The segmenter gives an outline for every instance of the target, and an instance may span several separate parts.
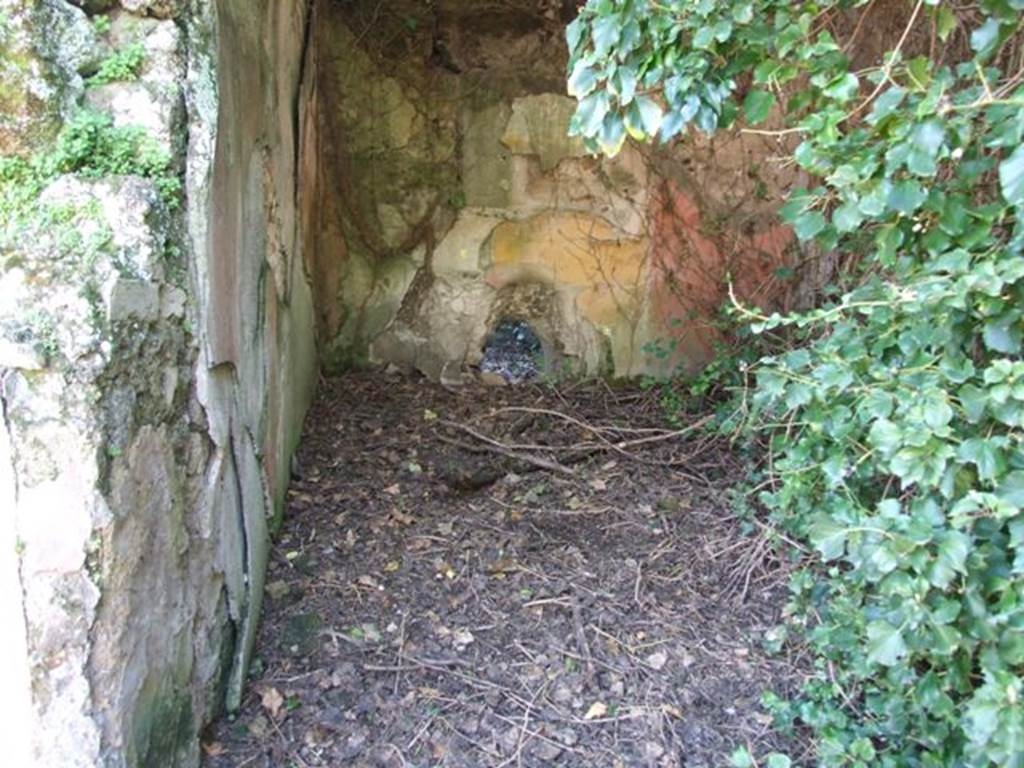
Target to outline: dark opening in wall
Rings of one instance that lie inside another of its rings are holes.
[[[543,345],[539,337],[529,324],[522,320],[514,319],[503,319],[497,325],[486,341],[480,366],[481,371],[495,373],[501,376],[510,383],[516,384],[534,380],[544,368],[544,356]]]

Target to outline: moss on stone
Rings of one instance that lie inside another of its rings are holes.
[[[155,695],[140,702],[136,710],[136,718],[133,736],[136,759],[134,764],[143,768],[176,768],[184,765],[183,759],[194,751],[197,735],[191,697],[188,693],[174,692],[169,694]]]
[[[322,357],[321,366],[325,375],[336,376],[350,371],[367,369],[370,365],[368,346],[366,342],[355,345],[334,342],[331,347],[325,350]]]

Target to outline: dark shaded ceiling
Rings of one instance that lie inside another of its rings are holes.
[[[377,60],[383,69],[402,79],[408,76],[408,67],[418,60],[440,75],[477,75],[476,81],[504,92],[559,92],[564,90],[565,68],[568,56],[564,38],[565,25],[575,17],[580,0],[327,0],[326,13],[322,14],[329,36],[331,24],[342,22],[354,35],[360,47]],[[524,46],[533,46],[529,56],[524,56]],[[527,59],[530,63],[527,71],[522,68]]]

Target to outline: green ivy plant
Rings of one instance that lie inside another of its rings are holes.
[[[626,139],[670,141],[692,125],[706,132],[774,120],[785,124],[768,132],[797,140],[793,160],[818,180],[815,187],[793,193],[781,213],[800,239],[859,256],[860,268],[825,307],[787,317],[739,307],[755,333],[781,333],[800,343],[755,365],[757,390],[743,399],[749,428],[766,439],[771,456],[761,499],[778,524],[816,549],[817,566],[794,577],[792,616],[818,654],[817,670],[800,701],[767,700],[782,726],[799,724],[812,730],[820,766],[1024,766],[1024,142],[1024,73],[1021,55],[1024,0],[985,0],[969,5],[941,0],[907,2],[904,29],[893,49],[872,67],[855,71],[829,20],[866,11],[867,0],[589,0],[566,32],[570,51],[569,92],[580,101],[570,129],[593,150],[615,155]],[[910,54],[908,41],[922,28],[936,40],[932,55]],[[741,750],[733,762],[754,765],[754,757]]]

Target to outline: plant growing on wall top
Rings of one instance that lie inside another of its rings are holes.
[[[739,308],[756,333],[786,333],[795,347],[756,364],[757,387],[742,415],[770,453],[761,500],[782,528],[812,543],[821,580],[806,572],[793,579],[794,623],[802,626],[819,659],[802,701],[769,700],[782,727],[800,722],[814,731],[817,762],[828,766],[1024,766],[1024,244],[1024,0],[987,0],[971,5],[933,0],[905,2],[885,53],[872,62],[853,64],[850,57],[879,32],[875,3],[862,0],[795,2],[772,0],[590,0],[566,31],[570,49],[569,92],[580,101],[571,128],[592,150],[614,155],[628,137],[669,142],[692,126],[709,133],[738,125],[793,141],[792,161],[818,179],[815,187],[794,192],[781,213],[800,239],[856,255],[859,266],[838,288],[835,301],[808,313],[780,317]],[[754,765],[754,757],[739,750],[735,765]]]
[[[135,42],[113,53],[101,62],[98,71],[87,80],[87,84],[91,86],[97,86],[120,81],[132,81],[136,80],[145,61],[145,48],[140,42]]]

